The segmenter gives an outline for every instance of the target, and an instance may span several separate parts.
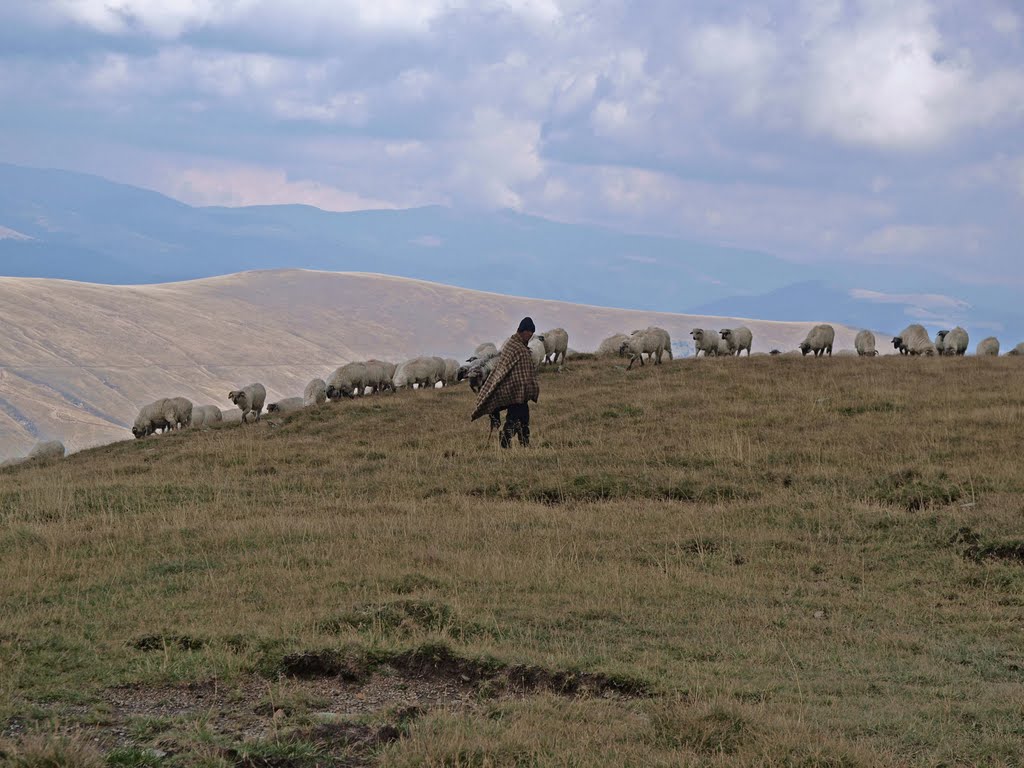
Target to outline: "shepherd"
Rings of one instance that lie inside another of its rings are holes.
[[[471,421],[488,413],[492,430],[501,426],[500,411],[507,410],[505,423],[499,434],[501,448],[510,447],[513,436],[517,436],[521,445],[528,448],[530,435],[529,422],[530,418],[528,401],[538,402],[540,389],[536,367],[528,345],[535,331],[535,325],[530,317],[526,317],[520,322],[517,332],[506,341],[496,365],[480,389]]]

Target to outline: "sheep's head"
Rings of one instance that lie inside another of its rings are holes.
[[[248,409],[248,394],[243,390],[237,390],[229,393],[228,399],[241,409],[244,411]]]
[[[131,431],[136,439],[140,439],[146,436],[147,432],[145,428],[137,426],[133,426]]]
[[[781,355],[781,350],[780,350],[776,348],[771,350],[770,351],[769,355]]]
[[[900,349],[903,345],[903,341],[901,337],[897,336],[892,339],[893,348]]]
[[[805,340],[799,345],[800,352],[805,356],[809,353],[811,349],[811,345],[809,341]]]
[[[276,403],[272,403],[267,406],[267,413],[273,413],[279,411],[279,405]]]
[[[696,342],[702,342],[704,337],[704,329],[694,329],[691,331],[691,335]]]
[[[939,330],[936,335],[936,341],[944,341],[950,330]]]
[[[733,333],[731,329],[722,329],[720,332],[722,339],[728,341],[732,334]]]

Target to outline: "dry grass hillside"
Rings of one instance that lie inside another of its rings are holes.
[[[474,398],[465,387],[373,397],[305,411],[289,419],[121,442],[45,464],[0,470],[0,758],[16,765],[149,766],[901,766],[1024,765],[1024,474],[1020,450],[1024,421],[1024,368],[1014,359],[887,359],[766,358],[683,361],[626,372],[620,361],[575,360],[561,373],[544,371],[532,449],[501,452],[483,424],[466,420]]]
[[[562,326],[570,331],[570,345],[581,351],[592,350],[609,334],[654,324],[665,326],[677,342],[690,341],[689,329],[702,325],[722,327],[726,319],[611,309],[490,294],[420,281],[378,275],[284,270],[241,274],[182,283],[147,286],[107,286],[46,279],[0,278],[3,332],[0,336],[0,460],[25,454],[39,439],[61,439],[70,451],[130,437],[128,429],[140,406],[157,398],[178,395],[227,408],[226,392],[255,380],[265,383],[271,400],[300,394],[310,378],[325,377],[341,363],[370,357],[397,360],[425,353],[464,358],[480,341],[506,339],[523,315],[532,314],[541,329]],[[755,349],[792,348],[802,339],[809,324],[748,321],[755,333]],[[852,346],[853,330],[837,328],[839,346]]]

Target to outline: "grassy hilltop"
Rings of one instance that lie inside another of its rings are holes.
[[[626,373],[620,361],[571,360],[564,373],[543,372],[541,403],[533,409],[534,448],[501,452],[485,424],[467,422],[474,396],[464,387],[332,404],[274,423],[189,432],[89,450],[60,462],[0,471],[0,763],[100,765],[390,766],[591,765],[823,766],[1024,764],[1024,367],[1012,359],[755,359],[688,360]]]

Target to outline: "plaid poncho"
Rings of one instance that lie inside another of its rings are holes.
[[[471,416],[471,420],[500,409],[538,399],[540,389],[534,361],[530,351],[518,334],[514,334],[503,346],[499,360],[479,391],[476,406]]]

